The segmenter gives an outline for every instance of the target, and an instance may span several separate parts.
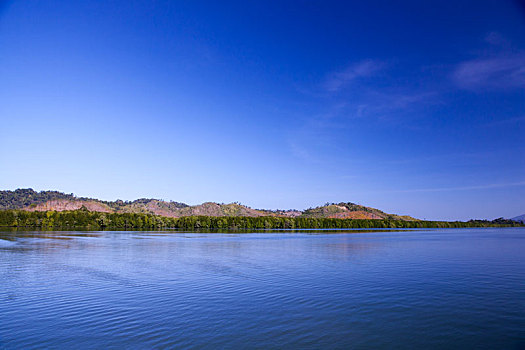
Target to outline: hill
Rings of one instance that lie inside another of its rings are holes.
[[[164,216],[174,216],[173,213],[180,209],[188,207],[187,204],[177,202],[143,198],[132,201],[124,201],[120,200],[112,201],[104,201],[91,198],[77,197],[73,194],[67,194],[56,191],[45,191],[37,192],[32,189],[18,189],[14,191],[0,191],[0,210],[52,211],[62,211],[77,210],[83,208],[94,212],[119,213],[137,213],[152,214]]]
[[[302,216],[312,218],[329,218],[352,219],[377,219],[400,220],[405,220],[410,221],[415,219],[408,216],[401,216],[393,214],[388,214],[378,209],[373,208],[351,203],[345,203],[331,204],[327,203],[326,205],[320,207],[308,209],[303,212]]]
[[[511,219],[511,220],[520,222],[525,223],[525,214],[519,216],[512,218]]]
[[[412,221],[417,220],[411,217],[385,213],[381,210],[352,203],[328,203],[323,206],[308,209],[303,211],[295,210],[276,210],[254,209],[238,203],[225,204],[210,202],[192,206],[178,202],[143,198],[132,201],[104,201],[91,198],[77,197],[73,194],[67,194],[56,191],[44,191],[38,192],[31,189],[18,189],[14,191],[0,191],[0,210],[19,210],[36,212],[45,211],[70,211],[82,209],[93,212],[114,213],[131,213],[150,214],[175,218],[193,216],[240,217],[260,217],[265,216],[301,218],[377,219]]]

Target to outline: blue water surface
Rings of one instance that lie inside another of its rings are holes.
[[[50,348],[101,349],[115,348],[138,349],[166,348],[353,349],[446,349],[525,349],[525,228],[484,228],[393,231],[329,231],[229,233],[145,232],[35,232],[13,231],[0,233],[0,349]]]

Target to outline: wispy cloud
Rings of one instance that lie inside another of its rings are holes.
[[[460,88],[472,90],[487,89],[498,89],[525,88],[525,53],[521,52],[519,53],[507,54],[494,57],[484,58],[479,58],[460,63],[454,71],[452,77],[454,81]]]
[[[495,46],[509,48],[511,47],[511,42],[499,33],[497,32],[489,32],[485,37],[485,41],[490,44]]]
[[[432,188],[418,189],[411,189],[403,190],[387,191],[390,192],[400,193],[421,192],[434,192],[457,191],[480,190],[503,188],[512,187],[518,187],[525,186],[525,181],[518,182],[506,183],[501,183],[478,185],[471,186],[449,187]]]
[[[293,142],[289,140],[288,144],[290,148],[292,154],[296,157],[305,161],[306,161],[310,162],[314,160],[308,151],[305,147],[295,142]]]
[[[525,116],[518,116],[520,117],[515,117],[501,120],[497,120],[486,123],[480,126],[488,127],[517,124],[520,123],[525,122]]]
[[[336,92],[342,89],[348,85],[352,82],[360,78],[369,77],[373,75],[379,71],[384,68],[385,64],[382,62],[374,60],[365,60],[358,63],[354,63],[343,70],[331,73],[325,81],[323,85],[324,89],[329,92]]]
[[[436,103],[437,94],[433,91],[425,91],[415,88],[390,84],[395,78],[384,73],[388,65],[382,61],[373,59],[366,59],[348,66],[344,70],[332,72],[322,81],[317,83],[317,88],[321,87],[321,94],[317,95],[302,91],[310,96],[314,96],[325,103],[324,107],[319,114],[305,116],[303,125],[290,133],[289,142],[289,149],[292,155],[304,161],[313,162],[322,162],[323,157],[319,157],[319,153],[328,152],[332,154],[343,151],[341,139],[344,130],[355,128],[357,119],[362,123],[374,122],[405,123],[409,119],[420,115],[421,106]],[[375,80],[380,74],[383,81],[378,84]]]
[[[458,161],[464,162],[468,160],[476,160],[485,159],[490,156],[500,156],[500,154],[496,152],[475,152],[473,153],[463,152],[454,153],[436,154],[424,156],[408,158],[406,157],[402,159],[388,159],[383,162],[386,164],[406,164],[423,163],[443,161],[451,162],[452,161]]]
[[[355,107],[356,112],[354,114],[355,117],[375,117],[384,120],[397,115],[402,112],[406,119],[410,113],[415,110],[424,105],[439,103],[437,93],[432,91],[390,91],[370,90]]]

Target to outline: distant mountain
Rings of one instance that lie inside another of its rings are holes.
[[[295,210],[276,210],[254,209],[238,203],[223,204],[208,202],[198,205],[191,206],[184,203],[143,198],[132,201],[104,201],[91,198],[77,197],[72,194],[67,194],[56,191],[45,191],[37,192],[32,189],[18,189],[14,191],[0,191],[0,210],[16,209],[30,211],[62,211],[83,209],[96,212],[121,213],[141,213],[152,214],[169,217],[198,216],[241,216],[252,217],[267,216],[290,217],[325,218],[366,219],[389,219],[410,221],[417,220],[411,217],[389,214],[377,209],[363,206],[352,203],[328,203],[323,206],[308,209],[303,211]]]
[[[525,223],[525,214],[512,218],[510,219],[514,221],[518,221],[524,223]]]

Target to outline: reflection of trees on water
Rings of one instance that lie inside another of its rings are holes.
[[[79,242],[74,241],[77,238],[96,238],[101,237],[102,233],[90,232],[72,232],[50,231],[32,231],[18,230],[3,231],[0,232],[0,239],[9,242],[18,243],[3,247],[13,251],[30,251],[34,250],[45,251],[55,251],[58,249],[66,249],[74,246],[78,246]]]

